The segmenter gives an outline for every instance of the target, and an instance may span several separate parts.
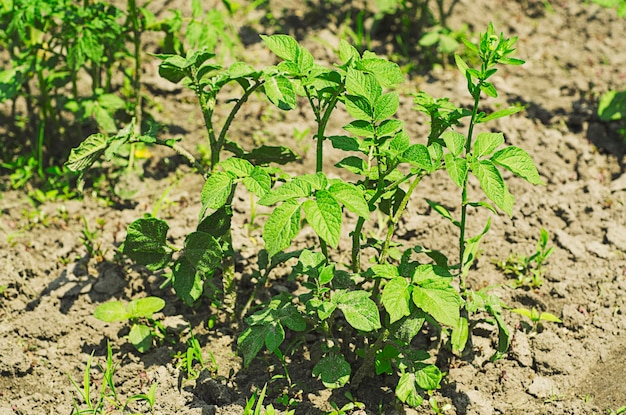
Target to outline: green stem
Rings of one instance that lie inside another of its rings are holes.
[[[375,373],[374,366],[374,362],[377,351],[382,350],[384,345],[387,341],[391,333],[389,329],[386,328],[381,334],[372,346],[367,349],[366,352],[363,363],[356,372],[351,381],[351,385],[355,387],[359,386],[366,376],[371,376]]]

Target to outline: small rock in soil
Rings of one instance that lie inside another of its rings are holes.
[[[568,251],[573,255],[574,259],[579,259],[584,257],[586,253],[585,245],[579,239],[574,237],[570,235],[566,232],[559,229],[553,231],[556,237],[557,243],[564,249]]]
[[[526,333],[518,330],[515,334],[515,339],[510,352],[510,356],[519,363],[522,367],[531,367],[533,363],[533,359],[529,341]]]
[[[491,400],[485,396],[480,392],[475,390],[470,390],[465,392],[468,397],[470,401],[470,409],[474,411],[474,413],[484,415],[488,415],[493,414],[494,410],[491,404]]]
[[[562,316],[562,320],[565,327],[571,330],[577,331],[583,328],[586,322],[587,318],[584,314],[579,311],[579,306],[572,304],[568,304],[563,307]]]
[[[559,391],[558,387],[555,382],[551,379],[546,377],[540,376],[536,376],[531,384],[527,390],[527,393],[537,398],[543,399],[558,395]]]

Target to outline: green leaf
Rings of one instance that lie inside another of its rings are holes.
[[[374,112],[371,104],[368,99],[362,96],[350,95],[345,95],[344,103],[349,114],[356,119],[371,122],[374,116]]]
[[[147,218],[141,218],[130,224],[127,230],[127,235],[123,247],[123,254],[127,256],[139,264],[144,265],[149,269],[153,271],[163,269],[170,262],[172,253],[166,242],[167,234],[169,227],[166,222],[152,217]]]
[[[248,161],[240,158],[235,157],[231,157],[227,159],[220,162],[219,165],[222,169],[228,173],[231,173],[237,177],[249,177],[255,167]]]
[[[169,55],[159,66],[159,75],[173,83],[177,83],[181,81],[184,77],[191,77],[191,71],[189,68],[190,64],[184,57],[177,55]]]
[[[202,213],[203,215],[207,208],[214,209],[218,209],[224,206],[227,202],[231,194],[233,183],[233,179],[231,175],[223,172],[213,172],[205,182],[201,193]]]
[[[290,36],[281,34],[277,34],[272,36],[260,35],[261,38],[267,47],[275,54],[279,57],[285,60],[295,62],[298,58],[299,46],[296,40]]]
[[[345,359],[344,356],[338,353],[331,352],[330,354],[322,358],[314,367],[312,372],[313,376],[320,377],[322,382],[326,388],[333,389],[343,387],[349,380],[351,372],[351,368],[349,364]]]
[[[353,137],[343,136],[332,136],[328,137],[331,142],[334,148],[346,151],[361,151],[360,148],[361,148],[360,141]],[[368,124],[370,123],[363,121],[359,121]]]
[[[306,329],[307,325],[306,321],[300,312],[297,307],[292,304],[286,304],[280,311],[280,320],[285,326],[291,330],[298,332],[302,332]]]
[[[446,169],[450,177],[455,184],[463,189],[466,178],[467,178],[468,168],[467,160],[464,158],[460,158],[456,157],[449,153],[444,154],[445,165]]]
[[[130,318],[151,318],[153,314],[161,310],[165,307],[165,301],[158,297],[152,296],[148,297],[137,299],[131,301],[126,305],[126,309]]]
[[[145,325],[141,324],[133,324],[129,333],[128,338],[131,343],[140,353],[144,353],[148,351],[152,345],[152,334],[149,327]]]
[[[365,98],[371,107],[382,94],[382,89],[379,83],[373,75],[352,68],[348,68],[345,83],[346,92],[350,95]]]
[[[282,146],[273,146],[261,145],[242,157],[256,165],[265,165],[271,163],[276,163],[282,165],[289,163],[298,159],[298,156],[289,148]]]
[[[355,156],[350,156],[345,158],[339,162],[334,166],[338,167],[343,168],[352,173],[359,175],[368,175],[369,170],[367,165],[365,161],[359,157]]]
[[[189,260],[185,257],[179,257],[172,268],[173,277],[172,282],[172,286],[178,297],[182,299],[187,305],[191,306],[195,301],[199,299],[203,291],[203,277],[196,272],[196,270]]]
[[[209,233],[195,231],[191,233],[187,236],[185,241],[184,256],[195,270],[205,275],[210,275],[214,270],[220,266],[223,255],[222,249],[219,242]]]
[[[332,295],[331,300],[343,313],[348,323],[355,329],[367,332],[381,328],[379,312],[375,302],[370,299],[370,293],[361,290],[355,291],[345,291],[341,290],[336,292]]]
[[[298,180],[301,180],[310,184],[315,191],[327,189],[328,181],[326,176],[323,172],[319,172],[314,174],[306,174],[298,177]]]
[[[452,331],[451,339],[452,351],[455,353],[460,353],[464,350],[466,345],[469,338],[469,327],[467,318],[461,316],[461,319],[458,328]]]
[[[262,168],[256,165],[251,172],[249,177],[245,177],[242,182],[249,191],[254,194],[258,197],[261,198],[271,190],[271,178],[269,174]]]
[[[510,146],[496,152],[491,159],[493,162],[507,169],[531,183],[536,185],[545,183],[541,179],[535,166],[531,158],[523,149],[514,146]]]
[[[492,83],[488,82],[483,82],[480,87],[483,92],[490,97],[495,98],[499,97],[498,96],[497,91]]]
[[[376,374],[379,375],[385,373],[389,375],[393,374],[392,369],[392,361],[398,358],[400,352],[393,346],[389,345],[385,345],[384,349],[376,351],[376,361],[375,359]]]
[[[232,211],[230,207],[224,206],[203,219],[197,227],[197,231],[203,232],[211,235],[217,239],[225,235],[230,231],[231,227]]]
[[[125,307],[120,301],[114,301],[101,304],[94,310],[94,317],[102,321],[106,322],[110,322],[123,321],[128,320],[130,316]]]
[[[405,372],[401,376],[398,382],[397,386],[395,390],[396,397],[402,402],[412,407],[417,407],[421,405],[423,401],[423,399],[418,390],[416,384],[415,376],[413,373]]]
[[[427,280],[419,285],[415,285],[413,289],[412,298],[415,305],[433,317],[437,322],[454,328],[458,327],[460,319],[460,308],[462,301],[457,291],[446,282],[435,280]]]
[[[394,119],[389,119],[380,123],[376,128],[376,135],[379,137],[383,137],[393,135],[397,133],[404,127],[404,123],[402,121]],[[406,148],[402,150],[403,152]]]
[[[426,201],[433,210],[445,218],[452,222],[455,226],[460,227],[460,223],[454,219],[452,215],[446,207],[434,201],[432,201],[428,199],[426,199]]]
[[[490,121],[501,118],[523,111],[525,107],[521,105],[510,107],[500,110],[494,112],[488,115],[481,118],[479,123],[484,123]]]
[[[479,133],[476,138],[474,145],[473,154],[476,158],[484,156],[488,156],[496,150],[500,146],[504,143],[504,137],[502,133]]]
[[[466,140],[465,136],[457,132],[451,131],[445,131],[441,136],[445,143],[449,151],[456,157],[462,154],[465,147]]]
[[[402,155],[402,160],[408,162],[412,165],[421,169],[427,172],[433,172],[433,167],[430,155],[428,149],[425,145],[421,144],[414,144],[409,147]]]
[[[418,386],[422,389],[428,391],[432,391],[437,389],[440,387],[440,383],[443,377],[443,375],[439,369],[435,365],[429,364],[424,367],[416,371],[415,376],[415,380]]]
[[[265,334],[264,339],[265,345],[268,351],[273,352],[281,345],[285,338],[285,333],[283,328],[280,322],[272,322],[274,323],[265,326]]]
[[[408,344],[418,335],[426,319],[426,314],[421,310],[414,307],[414,311],[407,317],[402,319],[394,332],[397,338],[403,341]]]
[[[311,184],[308,182],[297,177],[292,180],[272,190],[260,199],[258,203],[264,206],[269,206],[284,201],[311,196],[312,192],[313,192]]]
[[[299,231],[300,227],[300,204],[295,200],[288,200],[274,209],[266,221],[263,231],[263,236],[269,256],[271,257],[289,246]]]
[[[382,295],[382,303],[389,315],[391,324],[410,314],[409,301],[410,303],[410,293],[408,281],[403,277],[396,277],[385,284]]]
[[[601,120],[606,121],[613,121],[626,118],[626,91],[621,91],[611,90],[603,94],[598,103],[598,114]]]
[[[64,164],[72,171],[82,171],[90,167],[93,163],[99,159],[106,149],[108,145],[106,137],[102,134],[93,134],[88,137],[77,147],[72,149],[68,158],[68,161]]]
[[[369,138],[374,138],[374,129],[373,125],[369,122],[362,120],[356,120],[344,126],[343,128],[350,133],[359,136]]]
[[[395,92],[389,92],[391,93],[384,94],[377,98],[374,104],[374,122],[378,123],[391,117],[395,114],[399,106],[399,95]]]
[[[252,326],[246,328],[243,333],[239,337],[237,343],[239,348],[243,355],[244,359],[244,368],[247,368],[251,362],[257,355],[265,343],[265,330],[264,326]]]
[[[302,205],[308,222],[318,236],[328,243],[332,248],[337,248],[341,234],[342,212],[341,207],[335,198],[327,191],[322,190],[315,193],[315,200],[307,200]]]
[[[360,60],[360,55],[356,48],[351,45],[343,39],[341,39],[339,49],[339,54],[340,60],[344,63],[348,63],[351,61],[356,61]]]
[[[296,95],[294,87],[291,81],[285,77],[280,75],[271,77],[265,80],[264,87],[266,95],[271,102],[279,108],[283,110],[290,110],[295,108],[297,104],[296,99]]]
[[[368,219],[370,213],[368,204],[364,196],[364,191],[360,188],[350,183],[342,182],[338,182],[331,185],[328,190],[330,194],[348,210],[356,214],[365,219]]]
[[[367,71],[373,74],[378,82],[383,86],[387,88],[394,88],[398,85],[404,82],[404,77],[401,69],[397,64],[382,58],[366,56],[364,54],[364,58],[359,62],[358,67]]]
[[[488,160],[482,160],[472,164],[471,167],[473,172],[479,180],[480,186],[483,190],[488,198],[493,201],[496,205],[506,213],[510,215],[512,214],[512,198],[501,175],[493,163]]]

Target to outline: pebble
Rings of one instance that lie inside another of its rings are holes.
[[[555,382],[551,379],[546,377],[540,376],[535,376],[532,383],[527,390],[527,393],[537,398],[543,399],[555,396],[559,394],[559,389]]]

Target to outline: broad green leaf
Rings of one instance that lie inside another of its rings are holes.
[[[189,68],[189,63],[184,57],[176,55],[169,55],[159,66],[159,75],[173,83],[179,83],[183,78],[191,76],[191,72]]]
[[[324,285],[329,283],[330,282],[331,282],[334,277],[335,268],[334,264],[330,264],[322,268],[322,269],[319,274],[319,280],[320,284]]]
[[[390,264],[373,264],[370,268],[376,278],[383,278],[391,280],[401,275],[397,266]]]
[[[348,94],[351,95],[365,98],[372,107],[382,93],[382,89],[379,83],[373,75],[352,68],[348,68],[345,83],[345,87]]]
[[[360,175],[368,175],[369,170],[365,160],[361,159],[360,157],[354,156],[349,156],[339,162],[334,166],[343,168],[355,174]]]
[[[436,265],[430,264],[421,264],[416,267],[413,272],[412,279],[412,283],[417,284],[421,284],[425,282],[430,282],[435,281],[440,282],[446,286],[451,282],[453,276],[447,268]]]
[[[370,213],[368,204],[364,196],[364,191],[351,183],[342,182],[338,182],[331,185],[327,191],[348,210],[366,219],[368,218]]]
[[[398,132],[404,127],[404,123],[402,121],[394,119],[389,119],[380,123],[376,128],[376,134],[378,137],[382,137],[394,134]]]
[[[286,304],[280,311],[280,321],[289,329],[297,332],[301,332],[305,330],[307,325],[306,321],[300,312],[297,307],[292,304]]]
[[[465,136],[457,132],[447,130],[440,136],[444,141],[449,151],[456,157],[460,156],[462,154],[465,147],[466,140]]]
[[[410,314],[409,302],[410,298],[409,284],[405,277],[398,277],[393,279],[385,284],[382,295],[382,303],[389,315],[391,324]]]
[[[99,134],[93,134],[88,137],[77,147],[72,149],[68,158],[68,161],[64,164],[72,171],[81,171],[88,168],[101,157],[108,145],[105,135],[97,133]]]
[[[298,51],[297,66],[301,74],[308,74],[314,66],[314,59],[311,53],[306,49],[300,46],[299,47]]]
[[[412,407],[417,407],[421,405],[423,401],[422,397],[418,391],[414,374],[409,372],[404,372],[401,376],[398,382],[397,386],[395,390],[396,397],[402,402]]]
[[[463,317],[462,316],[458,327],[452,331],[451,339],[452,351],[455,353],[460,353],[464,350],[466,345],[469,338],[469,327],[467,318]]]
[[[374,112],[371,104],[366,98],[362,96],[350,95],[345,95],[344,103],[349,114],[356,119],[371,122],[374,116]]]
[[[248,64],[243,62],[235,62],[229,66],[228,70],[228,74],[231,79],[242,78],[252,76],[256,74],[256,70]]]
[[[444,154],[445,165],[446,169],[450,177],[455,184],[463,189],[466,178],[467,178],[468,168],[467,160],[464,158],[460,158],[456,157],[449,153]]]
[[[532,184],[544,184],[540,177],[532,159],[523,149],[514,146],[510,146],[496,152],[491,159],[493,162],[509,170],[515,174],[523,178]]]
[[[598,103],[598,114],[601,120],[606,121],[613,121],[626,118],[626,91],[621,91],[611,90],[603,94]]]
[[[233,179],[230,174],[222,172],[213,172],[205,182],[201,193],[202,213],[203,215],[207,208],[214,209],[218,209],[224,206],[227,202],[231,194],[233,183]]]
[[[353,137],[343,136],[331,136],[327,138],[331,141],[333,148],[334,148],[346,151],[361,151],[361,146],[360,141]],[[365,122],[364,120],[360,122]]]
[[[163,269],[170,262],[172,253],[166,242],[167,234],[169,227],[165,221],[150,217],[148,218],[141,218],[130,224],[127,230],[127,235],[123,247],[123,254],[126,255],[134,261],[142,265],[153,271]]]
[[[499,97],[497,91],[492,83],[488,82],[483,82],[480,87],[483,92],[490,97],[495,98]]]
[[[387,88],[394,88],[398,85],[404,82],[404,77],[402,71],[398,65],[385,59],[376,57],[363,56],[365,57],[360,61],[358,67],[372,73],[381,85]]]
[[[225,171],[233,174],[237,177],[249,177],[255,167],[248,161],[240,158],[231,157],[227,159],[220,162],[219,165]]]
[[[474,144],[473,154],[476,158],[484,156],[488,156],[493,153],[496,149],[504,143],[504,137],[502,133],[479,133],[476,137]]]
[[[398,132],[389,143],[389,149],[385,153],[394,158],[394,159],[398,157],[404,153],[410,146],[410,140],[407,133],[403,131]]]
[[[143,324],[133,324],[128,335],[128,338],[130,342],[140,353],[144,353],[148,351],[152,345],[152,335],[149,327]]]
[[[319,172],[314,174],[306,174],[298,177],[298,180],[309,183],[314,191],[327,189],[328,181],[326,176],[323,172]]]
[[[500,173],[492,162],[488,160],[482,160],[472,164],[471,169],[478,179],[481,187],[488,198],[496,204],[502,210],[510,216],[512,213],[512,204],[510,198],[510,194]]]
[[[222,248],[219,243],[211,234],[203,232],[192,232],[187,236],[185,241],[184,256],[197,271],[205,275],[211,274],[221,263],[223,256]]]
[[[460,307],[462,302],[460,297],[456,290],[448,284],[440,281],[433,281],[431,280],[414,286],[412,296],[413,301],[415,305],[430,315],[441,324],[449,326],[453,328],[457,328],[460,320]]]
[[[339,50],[339,54],[340,60],[344,63],[348,63],[355,60],[360,60],[360,56],[359,53],[355,47],[349,44],[349,43],[342,39],[340,42]]]
[[[343,313],[348,323],[355,329],[367,332],[381,328],[379,312],[375,302],[370,299],[370,292],[360,291],[336,291],[331,299]]]
[[[280,322],[273,322],[273,324],[265,325],[265,334],[264,339],[265,345],[268,351],[272,352],[276,349],[281,345],[285,338],[285,333],[283,328]]]
[[[468,69],[469,68],[467,64],[459,55],[455,54],[454,56],[455,60],[455,62],[460,72],[465,76]]]
[[[379,123],[393,116],[396,112],[398,108],[399,104],[399,95],[395,92],[391,92],[382,95],[377,98],[374,104],[374,122]]]
[[[374,126],[369,122],[361,120],[356,120],[344,126],[343,129],[354,135],[369,138],[374,138]]]
[[[393,346],[389,345],[385,345],[384,349],[376,351],[376,361],[375,359],[376,374],[379,375],[385,373],[389,375],[393,374],[392,369],[392,360],[396,359],[399,355],[399,351]]]
[[[123,321],[128,320],[130,316],[125,307],[120,301],[114,301],[101,304],[94,310],[94,317],[102,321],[106,322],[110,322]]]
[[[165,301],[158,297],[152,296],[133,300],[129,302],[126,306],[127,311],[130,318],[151,318],[153,314],[161,310],[165,307]]]
[[[300,204],[295,200],[288,200],[275,208],[266,221],[263,231],[263,236],[268,254],[271,257],[289,246],[294,238],[300,230]]]
[[[446,207],[434,201],[432,201],[428,199],[426,199],[426,201],[433,210],[445,218],[452,222],[455,226],[460,227],[460,223],[456,220],[454,219],[452,215]]]
[[[271,102],[279,108],[283,110],[290,110],[296,107],[297,104],[296,99],[296,95],[294,87],[291,81],[285,77],[280,75],[271,77],[265,80],[264,87],[266,95]]]
[[[342,212],[341,207],[335,198],[326,190],[316,191],[315,200],[308,200],[304,202],[302,206],[306,216],[307,221],[317,235],[325,241],[333,248],[337,248],[341,234]]]
[[[258,203],[265,206],[270,206],[280,202],[300,198],[311,196],[313,190],[310,183],[296,177],[292,180],[272,190],[260,199]]]
[[[431,161],[431,157],[427,147],[422,144],[414,144],[409,147],[402,155],[402,159],[412,165],[428,172],[433,172],[433,166]]]
[[[271,35],[272,36],[260,35],[261,38],[267,47],[275,54],[279,57],[285,60],[294,62],[297,60],[299,51],[299,46],[296,40],[290,36],[281,34]]]
[[[437,389],[440,387],[440,383],[443,377],[443,375],[439,369],[433,364],[429,364],[424,367],[416,371],[415,376],[415,380],[418,386],[422,389],[428,391],[432,391]]]
[[[195,301],[199,299],[203,291],[203,277],[197,273],[195,267],[190,263],[188,259],[184,257],[180,257],[175,263],[172,269],[173,276],[172,285],[178,297],[182,299],[187,305],[191,306]]]
[[[243,333],[239,337],[237,343],[239,348],[243,355],[244,361],[244,368],[247,368],[251,362],[256,356],[262,348],[265,343],[265,330],[264,326],[252,326],[246,328]]]
[[[326,388],[333,389],[343,387],[349,380],[351,372],[351,368],[349,364],[345,359],[343,355],[332,352],[330,354],[322,358],[314,367],[312,372],[313,376],[320,377],[322,382]]]
[[[211,235],[217,239],[227,234],[231,230],[232,210],[230,207],[225,206],[218,209],[210,215],[204,218],[197,227],[197,231],[206,233]]]
[[[521,105],[510,107],[500,110],[494,112],[481,118],[479,123],[484,123],[490,121],[501,118],[523,111],[525,107]]]
[[[426,319],[426,314],[419,309],[415,309],[410,315],[405,318],[401,320],[399,325],[395,326],[396,328],[394,332],[396,337],[401,340],[408,344],[412,341],[414,337],[418,335]]]
[[[245,177],[242,182],[249,191],[254,194],[258,197],[261,198],[271,190],[271,178],[269,174],[262,168],[258,166],[255,166],[248,177]]]

